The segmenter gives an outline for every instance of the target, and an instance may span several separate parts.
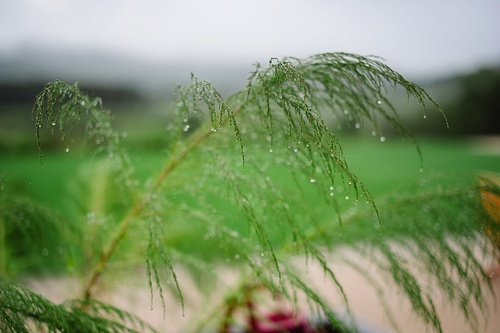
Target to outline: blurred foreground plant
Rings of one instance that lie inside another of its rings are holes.
[[[481,195],[485,190],[499,196],[498,187],[487,181],[480,183],[473,179],[438,179],[409,194],[397,193],[393,196],[375,201],[369,190],[348,166],[340,140],[332,130],[340,124],[356,128],[367,127],[384,142],[383,124],[389,124],[401,134],[412,139],[420,156],[418,145],[401,123],[386,93],[387,88],[401,87],[425,109],[427,101],[440,109],[424,90],[405,79],[376,58],[343,53],[327,53],[304,59],[271,59],[267,67],[257,64],[244,90],[225,98],[209,83],[193,76],[189,86],[179,88],[168,130],[167,160],[154,177],[140,182],[135,165],[123,145],[123,136],[112,128],[110,111],[104,109],[100,98],[91,98],[74,85],[57,81],[49,83],[37,97],[33,112],[39,146],[43,127],[61,131],[65,138],[83,118],[88,141],[110,162],[113,169],[102,179],[96,173],[86,179],[86,185],[100,198],[81,213],[92,220],[93,235],[109,235],[88,260],[90,266],[79,267],[86,278],[80,300],[68,307],[57,306],[9,283],[3,284],[1,295],[8,298],[15,294],[16,307],[0,303],[0,322],[13,332],[13,326],[28,331],[30,322],[53,331],[63,331],[65,327],[51,325],[52,321],[68,312],[75,318],[72,325],[96,322],[112,331],[126,331],[130,319],[125,312],[114,308],[110,318],[107,305],[94,306],[97,293],[106,277],[115,275],[121,260],[127,260],[127,252],[142,252],[152,299],[157,294],[165,306],[165,289],[173,287],[184,307],[183,281],[178,276],[178,267],[188,269],[204,289],[220,263],[237,268],[239,282],[228,286],[220,306],[206,312],[194,330],[213,324],[227,332],[236,323],[233,310],[247,305],[255,284],[283,297],[295,307],[304,296],[312,313],[329,321],[330,325],[342,331],[357,330],[354,322],[337,317],[340,310],[332,308],[327,299],[307,279],[305,267],[318,263],[327,278],[333,282],[349,314],[349,301],[329,259],[336,249],[347,246],[372,259],[410,302],[415,313],[435,331],[442,331],[434,300],[436,294],[416,277],[405,253],[428,275],[430,281],[461,311],[473,330],[478,330],[481,317],[488,307],[483,299],[484,293],[492,290],[482,266],[482,259],[490,253],[489,240],[499,236],[499,224],[484,206]],[[102,184],[106,177],[113,177],[105,183],[120,195],[120,208],[107,212]],[[102,331],[99,327],[81,326],[78,331]],[[207,120],[195,129],[190,127],[200,119]],[[308,201],[311,186],[318,195]],[[251,321],[248,330],[260,326]],[[485,239],[484,230],[495,236]],[[363,273],[363,268],[349,262],[356,269]],[[38,310],[49,315],[37,316]],[[92,317],[95,311],[103,317]],[[289,319],[287,315],[272,318]]]

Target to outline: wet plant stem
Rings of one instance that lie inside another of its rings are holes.
[[[124,217],[119,224],[118,230],[116,234],[111,240],[109,244],[102,253],[99,261],[93,270],[83,292],[83,296],[84,300],[90,300],[93,296],[96,286],[108,264],[111,258],[114,254],[118,246],[125,238],[131,222],[143,213],[145,207],[149,197],[153,194],[157,192],[163,182],[189,154],[189,153],[195,149],[213,133],[210,129],[208,130],[201,130],[201,134],[194,135],[194,139],[190,142],[182,152],[168,161],[165,167],[156,178],[150,191],[144,195],[141,200],[136,203],[128,212]]]

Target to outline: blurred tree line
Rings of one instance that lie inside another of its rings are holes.
[[[500,135],[500,65],[491,67],[486,67],[471,73],[459,75],[427,83],[420,83],[442,107],[448,119],[450,127],[446,129],[441,115],[437,112],[429,112],[426,119],[414,116],[420,113],[409,109],[406,116],[408,120],[406,125],[411,132],[418,135],[443,136],[488,135]],[[2,82],[0,88],[0,134],[9,123],[13,123],[12,118],[21,116],[20,108],[31,128],[31,110],[36,96],[43,88],[45,84],[40,82],[14,83]],[[144,116],[144,112],[147,108],[148,99],[132,87],[119,87],[82,84],[80,88],[91,96],[101,96],[106,106],[116,112],[121,111],[123,104],[138,105],[143,105],[140,116]],[[398,107],[402,109],[409,108],[406,99],[402,97],[402,101]]]
[[[455,136],[478,135],[500,135],[500,66],[481,69],[477,71],[434,82],[427,89],[431,96],[436,99],[443,109],[449,122],[449,129],[443,130],[443,121],[438,119],[440,115],[429,112],[429,119],[414,119],[409,127],[413,133],[428,135],[451,135]]]
[[[458,98],[449,105],[451,121],[455,124],[455,131],[460,134],[500,134],[500,67],[495,68],[486,68],[469,75],[462,76],[457,79],[460,91]]]
[[[47,82],[37,82],[15,83],[4,82],[0,84],[0,112],[8,110],[3,106],[14,104],[28,104],[31,106],[34,104],[37,94],[41,92]],[[135,101],[143,99],[143,96],[136,90],[132,87],[120,87],[97,85],[87,85],[80,85],[81,89],[86,92],[91,96],[96,96],[100,97],[108,104],[121,103]]]

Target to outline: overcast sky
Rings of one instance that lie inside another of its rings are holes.
[[[265,62],[271,57],[293,56],[304,57],[315,53],[340,51],[377,55],[384,58],[389,65],[404,75],[417,76],[436,76],[457,71],[466,71],[484,65],[500,62],[500,0],[424,0],[414,1],[392,0],[247,0],[141,0],[0,0],[0,54],[8,54],[23,46],[34,44],[44,44],[53,48],[88,49],[117,53],[153,61],[167,61],[181,58],[198,63],[206,59],[225,61]]]

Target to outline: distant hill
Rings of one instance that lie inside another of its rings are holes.
[[[209,62],[201,63],[194,63],[181,59],[164,63],[146,62],[126,55],[105,53],[94,51],[83,52],[74,50],[53,50],[40,46],[26,46],[11,54],[0,53],[0,84],[28,84],[53,81],[57,79],[71,83],[77,81],[86,86],[95,86],[135,90],[141,94],[150,95],[170,93],[174,90],[175,85],[188,83],[192,72],[201,79],[208,80],[218,87],[224,93],[231,93],[243,87],[247,78],[254,67],[250,64]]]
[[[42,91],[47,81],[41,82],[30,81],[28,82],[0,82],[0,105],[21,104],[28,104],[32,105],[35,101],[36,95]],[[144,96],[142,95],[136,90],[132,88],[116,86],[106,87],[99,84],[93,84],[89,85],[79,85],[84,90],[91,96],[99,96],[108,104],[121,103],[133,101],[138,101],[144,99]],[[0,108],[0,112],[2,112],[3,108]]]
[[[254,64],[205,62],[195,63],[182,59],[164,63],[146,62],[124,55],[91,51],[83,53],[75,50],[53,50],[39,45],[25,47],[10,55],[0,53],[0,106],[15,103],[32,104],[37,93],[41,91],[45,83],[58,79],[71,83],[78,81],[83,89],[93,95],[102,97],[107,105],[117,102],[131,101],[158,97],[167,98],[172,97],[176,84],[188,84],[192,73],[200,79],[208,80],[225,96],[244,88],[248,77],[254,69]],[[395,104],[403,119],[408,122],[410,131],[416,133],[447,135],[464,134],[500,134],[500,66],[481,69],[471,73],[458,73],[452,76],[419,82],[444,109],[450,122],[450,129],[446,130],[442,115],[429,109],[428,116],[424,121],[421,112],[412,101],[409,105],[404,92],[397,92],[393,95]]]

